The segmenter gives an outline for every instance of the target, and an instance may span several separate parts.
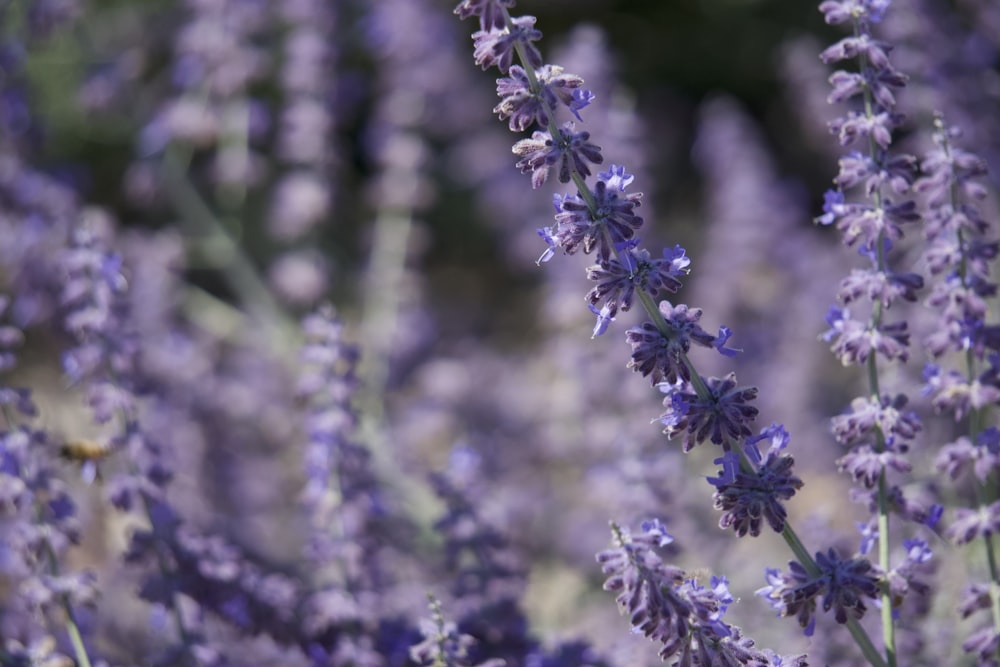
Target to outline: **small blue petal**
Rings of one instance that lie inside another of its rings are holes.
[[[712,346],[716,348],[719,353],[728,357],[734,357],[743,350],[732,348],[725,347],[725,344],[732,335],[732,331],[727,326],[720,326],[718,337],[712,342]]]
[[[537,266],[544,262],[548,262],[555,254],[555,249],[557,246],[555,239],[553,237],[551,228],[539,228],[536,233],[545,241],[548,246],[546,249],[536,262]]]
[[[642,531],[649,536],[655,536],[657,539],[657,546],[664,547],[673,542],[675,538],[668,532],[662,522],[658,519],[644,520],[640,525]]]
[[[719,488],[733,484],[736,478],[736,473],[739,468],[739,456],[734,452],[731,451],[726,453],[721,457],[712,461],[717,465],[721,465],[723,468],[718,477],[708,477],[707,481],[712,485]]]
[[[914,563],[922,563],[926,562],[932,558],[933,554],[926,541],[919,539],[904,540],[903,545],[907,552],[907,559]]]
[[[933,529],[940,521],[942,517],[944,507],[940,504],[933,504],[928,511],[927,516],[923,523],[929,528]]]
[[[609,305],[605,304],[600,310],[597,310],[594,305],[588,304],[588,308],[598,317],[592,334],[592,339],[605,333],[611,322],[614,321]]]
[[[569,105],[570,110],[578,120],[582,122],[582,119],[578,112],[591,104],[597,97],[589,90],[582,90],[578,88],[573,91],[572,100]]]
[[[819,224],[826,225],[832,224],[843,211],[843,206],[845,201],[843,193],[838,190],[828,190],[824,195],[824,205],[823,207],[824,215],[815,218],[815,222]]]
[[[608,171],[598,173],[599,180],[605,182],[609,190],[613,190],[624,191],[627,186],[631,184],[634,179],[634,175],[626,173],[624,166],[611,164]]]

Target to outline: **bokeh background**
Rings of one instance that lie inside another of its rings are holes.
[[[698,575],[725,574],[739,599],[730,617],[761,645],[786,654],[809,651],[816,664],[856,664],[848,639],[829,622],[810,640],[753,596],[767,567],[784,567],[790,556],[774,535],[742,540],[720,530],[706,477],[717,472],[707,445],[686,456],[659,432],[660,394],[630,369],[623,333],[639,316],[622,312],[607,334],[592,340],[584,258],[560,256],[536,265],[545,247],[534,230],[551,223],[551,193],[569,190],[552,182],[533,192],[509,148],[517,138],[493,114],[496,72],[482,72],[472,62],[471,22],[459,22],[450,3],[427,0],[225,0],[0,3],[4,64],[0,82],[3,152],[37,175],[38,200],[84,212],[126,261],[150,376],[171,386],[173,412],[150,412],[176,470],[170,496],[187,522],[230,541],[256,562],[309,579],[300,555],[308,530],[300,508],[305,440],[295,382],[299,319],[321,302],[332,302],[361,351],[358,439],[370,449],[389,509],[407,528],[395,536],[410,552],[388,557],[397,575],[389,605],[419,617],[429,590],[450,604],[448,575],[432,525],[443,510],[427,475],[445,471],[471,497],[483,520],[503,534],[523,576],[516,584],[533,633],[546,644],[582,636],[613,665],[657,664],[656,651],[620,618],[593,558],[610,540],[608,523],[660,518],[678,538],[675,561]],[[741,383],[760,386],[760,424],[785,423],[805,486],[788,510],[813,551],[833,545],[853,553],[864,509],[850,502],[827,423],[859,390],[861,378],[835,361],[819,338],[840,278],[860,261],[829,229],[813,225],[842,153],[825,124],[843,111],[826,103],[828,71],[817,54],[844,34],[826,25],[813,4],[792,0],[548,0],[518,3],[517,11],[537,16],[545,59],[583,77],[598,98],[582,115],[607,164],[624,164],[643,193],[644,239],[650,247],[683,245],[693,271],[676,300],[704,309],[704,328],[732,327],[740,358],[695,357],[704,375],[736,372]],[[964,130],[963,142],[989,161],[995,190],[1000,154],[1000,10],[992,1],[898,0],[877,31],[894,46],[894,64],[912,78],[899,101],[908,118],[899,139],[901,150],[927,151],[935,111]],[[134,662],[158,642],[131,580],[114,579],[131,525],[102,500],[101,481],[88,484],[62,463],[81,508],[86,537],[71,563],[97,568],[109,584],[89,623],[111,661]],[[78,392],[59,377],[59,341],[45,315],[27,319],[28,340],[17,378],[35,389],[45,427],[64,437],[102,438]],[[952,426],[930,423],[912,484],[916,491],[936,489],[929,462]],[[966,631],[948,625],[920,665],[949,660]],[[28,214],[8,196],[3,228],[13,240]],[[915,388],[922,363],[917,355],[888,381]],[[7,290],[17,289],[12,244],[0,272]],[[297,657],[256,649],[265,664],[296,664]],[[955,605],[953,592],[938,600],[943,614]],[[900,262],[915,261],[918,252],[901,247]],[[913,327],[930,320],[914,305]]]

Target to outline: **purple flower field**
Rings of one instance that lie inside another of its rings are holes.
[[[991,0],[733,0],[644,3],[610,0],[0,0],[0,667],[642,667],[1000,665],[1000,327],[995,263],[1000,259],[1000,6]]]

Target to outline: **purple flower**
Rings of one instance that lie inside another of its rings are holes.
[[[862,555],[868,555],[879,540],[879,533],[876,520],[873,516],[869,521],[863,523],[859,521],[855,524],[861,535],[861,541],[859,547],[859,553]]]
[[[522,67],[514,64],[510,69],[509,76],[497,80],[497,95],[503,99],[494,109],[501,119],[509,118],[509,127],[511,131],[522,132],[536,122],[543,129],[548,127],[550,120],[549,113],[554,111],[559,104],[569,106],[574,112],[588,105],[593,96],[577,98],[578,89],[583,83],[583,79],[576,75],[563,73],[563,68],[553,65],[545,65],[534,73],[540,87],[539,93],[531,89],[531,81]]]
[[[815,222],[819,224],[827,225],[831,224],[841,217],[848,213],[850,209],[849,205],[845,204],[845,198],[842,190],[829,190],[824,193],[824,205],[823,207],[824,215],[816,218]]]
[[[983,505],[974,509],[958,508],[955,513],[955,519],[945,533],[957,545],[966,544],[979,537],[988,538],[1000,530],[1000,501],[987,505]]]
[[[895,205],[885,198],[876,206],[861,204],[849,204],[840,209],[842,213],[837,221],[837,229],[842,232],[844,245],[851,246],[860,241],[865,246],[875,246],[881,239],[898,240],[903,237],[902,225],[919,221],[920,217],[913,201],[908,201]],[[828,219],[824,216],[820,222],[824,222]]]
[[[661,290],[675,293],[682,285],[678,277],[686,275],[690,261],[685,255],[684,249],[679,246],[664,249],[662,258],[652,259],[648,250],[634,248],[638,241],[634,239],[620,248],[616,257],[611,258],[607,264],[596,264],[587,269],[587,278],[597,283],[586,296],[592,307],[603,300],[613,317],[618,310],[628,311],[631,307],[636,288],[655,298]]]
[[[537,19],[532,16],[523,16],[511,19],[511,28],[503,28],[478,31],[472,35],[474,42],[474,56],[476,64],[484,69],[496,65],[501,72],[506,74],[512,66],[516,43],[523,47],[527,62],[523,64],[537,70],[542,65],[542,56],[533,42],[541,39],[542,33],[533,27]]]
[[[453,12],[463,20],[471,16],[479,16],[480,29],[484,31],[495,28],[500,29],[504,27],[506,18],[508,14],[507,9],[515,5],[516,0],[462,0]]]
[[[935,209],[945,207],[945,213],[957,213],[965,211],[953,211],[949,205],[952,193],[952,186],[958,188],[958,192],[966,198],[974,200],[982,199],[986,193],[982,185],[975,180],[987,174],[986,163],[981,157],[952,144],[950,140],[959,134],[954,128],[948,131],[944,129],[943,122],[939,120],[939,128],[935,135],[936,148],[926,155],[920,165],[923,176],[913,185],[916,191],[928,195],[928,208]],[[969,230],[981,233],[986,232],[986,224],[975,215],[971,220],[965,220]]]
[[[875,158],[853,151],[840,158],[838,173],[834,180],[841,190],[863,185],[865,194],[869,197],[885,184],[892,192],[898,195],[906,193],[912,184],[916,170],[916,158],[910,155],[889,155],[880,153]]]
[[[666,331],[649,321],[626,332],[626,339],[632,348],[630,367],[645,376],[649,376],[653,385],[663,382],[676,383],[679,377],[690,381],[690,370],[685,360],[692,343],[706,347],[712,346],[716,339],[702,329],[697,323],[702,314],[701,309],[689,307],[683,304],[673,306],[669,301],[661,301],[658,309],[665,320]]]
[[[788,434],[781,425],[773,424],[761,431],[759,436],[747,439],[743,447],[752,466],[750,471],[740,469],[738,457],[734,452],[716,461],[723,464],[723,473],[717,478],[710,478],[710,483],[716,487],[715,508],[724,512],[719,524],[721,528],[732,528],[740,538],[749,533],[753,538],[760,535],[763,518],[775,532],[780,533],[784,530],[787,514],[782,503],[791,498],[804,483],[792,474],[793,458],[780,452],[787,446]],[[772,443],[763,457],[756,444],[767,439]]]
[[[994,626],[991,624],[981,628],[969,636],[962,644],[962,649],[968,653],[974,654],[978,657],[980,664],[988,665],[995,661],[995,657],[1000,649],[1000,632],[997,632]]]
[[[689,452],[696,444],[708,440],[728,450],[732,442],[751,434],[748,424],[756,417],[758,409],[750,404],[757,396],[757,387],[737,387],[735,373],[731,373],[724,378],[708,378],[702,380],[708,391],[708,396],[703,398],[696,393],[688,391],[675,391],[663,402],[669,407],[677,400],[682,401],[686,408],[682,419],[674,421],[670,412],[660,418],[661,422],[668,425],[664,432],[671,438],[682,434],[684,451]]]
[[[615,546],[596,555],[606,579],[604,589],[617,594],[616,599],[622,611],[627,614],[632,629],[661,644],[659,655],[664,660],[679,654],[683,656],[700,655],[706,664],[747,665],[769,665],[768,657],[753,647],[753,642],[742,637],[739,628],[727,624],[722,619],[733,598],[729,592],[727,579],[712,576],[709,586],[700,585],[678,568],[665,563],[656,550],[662,543],[663,530],[659,523],[645,522],[642,534],[634,535],[612,523]]]
[[[901,393],[893,397],[886,395],[877,398],[867,397],[859,397],[852,400],[849,412],[835,417],[831,421],[832,429],[837,441],[844,445],[850,446],[860,443],[874,441],[876,430],[884,437],[894,441],[905,440],[912,440],[921,428],[920,420],[914,411],[903,411],[909,399]]]
[[[899,298],[912,302],[917,300],[916,291],[922,288],[924,284],[923,278],[919,275],[914,273],[897,273],[889,271],[880,271],[876,269],[854,269],[848,277],[842,280],[838,294],[838,298],[846,305],[862,296],[867,296],[870,301],[881,303],[884,307],[888,307]]]
[[[445,620],[438,600],[432,598],[430,602],[431,619],[422,619],[420,624],[423,640],[409,648],[410,659],[421,665],[445,665],[449,667],[468,667],[471,663],[469,656],[469,650],[476,642],[475,638],[467,634],[460,633],[455,622]],[[481,663],[475,667],[500,667],[506,663],[499,658]]]
[[[590,132],[574,132],[574,126],[570,121],[561,127],[557,140],[548,132],[534,132],[531,139],[520,140],[513,147],[513,152],[523,158],[516,163],[523,173],[532,173],[532,187],[537,189],[546,181],[550,168],[558,163],[558,180],[564,183],[570,180],[574,172],[585,178],[591,173],[587,163],[600,164],[603,160],[599,147],[589,142]]]
[[[655,547],[662,548],[674,542],[674,538],[667,530],[664,524],[658,519],[652,519],[641,522],[640,527],[643,535],[643,539],[655,539]]]
[[[828,341],[836,337],[831,349],[844,365],[860,365],[865,363],[871,354],[878,353],[888,360],[896,360],[905,361],[908,357],[909,336],[906,321],[889,324],[880,324],[873,329],[871,325],[849,318],[848,309],[831,308],[827,316],[827,321],[832,327],[823,334],[823,339]]]
[[[870,115],[849,111],[845,117],[830,122],[829,127],[832,133],[837,135],[842,146],[848,146],[861,139],[870,138],[884,150],[891,144],[892,129],[901,123],[902,118],[898,115],[885,111]]]
[[[813,633],[817,600],[822,594],[824,611],[834,610],[835,621],[845,624],[850,616],[857,619],[862,617],[867,609],[862,598],[874,599],[879,595],[878,580],[870,574],[872,567],[870,562],[864,559],[842,560],[832,548],[825,552],[816,553],[817,574],[812,574],[797,562],[790,562],[788,574],[771,569],[767,571],[768,586],[758,590],[757,594],[768,600],[781,616],[795,616],[808,635]]]
[[[888,54],[891,49],[887,44],[876,40],[866,32],[862,32],[861,34],[843,39],[821,52],[820,59],[826,64],[863,56],[869,66],[879,71],[890,67]]]
[[[879,483],[882,473],[890,468],[898,472],[907,473],[911,471],[912,466],[906,458],[897,451],[889,449],[878,451],[867,445],[863,445],[854,448],[837,461],[838,469],[851,475],[856,482],[861,482],[866,488],[872,488]]]
[[[546,249],[536,262],[536,264],[547,262],[555,255],[555,250],[559,247],[557,241],[553,236],[554,231],[550,228],[541,228],[536,230],[537,234],[541,237],[548,247]],[[561,202],[561,198],[558,194],[553,197]],[[559,204],[557,202],[557,211]]]
[[[609,262],[615,247],[630,240],[643,223],[642,218],[633,212],[640,204],[642,193],[633,193],[622,196],[625,188],[633,179],[632,174],[626,174],[623,167],[612,164],[610,170],[599,174],[597,182],[588,199],[593,202],[593,209],[588,200],[579,195],[566,195],[557,200],[556,226],[551,235],[566,254],[573,254],[582,246],[583,252],[588,254],[596,248],[599,261],[605,264]]]
[[[867,20],[878,23],[892,0],[826,0],[819,5],[819,9],[824,15],[826,22],[832,25],[854,20]]]
[[[592,334],[592,339],[605,334],[610,323],[614,320],[614,309],[610,304],[606,304],[599,310],[589,303],[588,307],[597,318]]]
[[[945,370],[934,364],[927,364],[922,372],[925,381],[924,394],[932,396],[932,404],[937,412],[951,412],[956,420],[961,420],[970,412],[980,410],[1000,400],[1000,388],[991,383],[983,382],[978,378],[970,381],[961,373],[955,370]]]
[[[713,340],[712,347],[716,349],[721,355],[728,357],[734,357],[743,350],[727,347],[726,344],[733,334],[733,333],[729,327],[723,325],[719,327],[719,332],[716,338]]]
[[[312,529],[308,549],[309,558],[320,565],[337,563],[346,581],[335,582],[356,589],[371,589],[380,579],[377,554],[378,541],[374,528],[383,512],[379,491],[371,467],[369,451],[355,441],[358,421],[351,402],[359,383],[356,373],[359,350],[344,340],[343,326],[330,306],[323,306],[305,318],[301,326],[306,340],[301,352],[303,368],[298,385],[298,393],[307,403],[305,422],[308,442],[305,454],[306,484],[303,494],[303,502],[308,512]],[[336,525],[342,526],[341,530],[331,530]]]
[[[461,486],[443,474],[433,474],[430,481],[436,494],[445,503],[445,513],[433,525],[445,540],[445,565],[452,577],[452,593],[465,601],[467,608],[477,607],[482,611],[494,605],[516,600],[524,587],[524,570],[518,557],[512,552],[504,535],[481,516],[470,496],[469,489],[481,484],[481,479],[475,478],[467,480]]]
[[[1000,468],[1000,448],[997,443],[998,439],[998,429],[992,427],[981,433],[975,446],[967,437],[961,437],[941,448],[935,460],[935,467],[938,472],[944,473],[954,480],[971,469],[980,482],[985,482],[990,475]]]
[[[582,118],[578,112],[587,107],[596,99],[596,95],[591,90],[585,89],[575,89],[572,94],[572,99],[568,105],[570,110],[578,120],[582,122]]]

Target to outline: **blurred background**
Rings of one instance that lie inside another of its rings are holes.
[[[558,256],[538,266],[544,246],[535,229],[551,224],[552,194],[571,190],[551,181],[534,193],[509,148],[518,139],[494,116],[496,72],[475,67],[470,34],[479,27],[452,15],[454,3],[428,0],[271,0],[105,1],[0,2],[3,47],[0,109],[7,188],[13,168],[31,172],[47,212],[65,196],[125,258],[150,377],[171,387],[175,411],[150,415],[173,458],[172,498],[187,521],[228,538],[260,563],[299,574],[305,527],[299,506],[305,438],[295,386],[298,320],[322,302],[332,303],[361,351],[358,439],[369,448],[390,509],[406,519],[417,564],[400,564],[398,607],[419,615],[428,588],[447,598],[447,576],[431,526],[443,509],[426,479],[444,471],[471,497],[484,520],[503,533],[523,571],[523,604],[534,631],[547,642],[583,636],[614,664],[657,664],[655,648],[627,631],[593,557],[610,543],[609,520],[628,525],[660,517],[677,538],[676,562],[693,572],[727,574],[740,601],[729,614],[760,646],[821,656],[814,664],[853,664],[842,633],[821,631],[809,640],[753,596],[767,567],[785,567],[790,556],[774,535],[739,540],[719,528],[708,483],[718,453],[704,446],[687,455],[660,433],[661,394],[628,369],[624,331],[640,321],[637,313],[621,313],[606,335],[592,340],[584,257]],[[815,5],[794,0],[549,0],[517,3],[516,13],[536,15],[545,60],[583,77],[598,99],[581,114],[607,165],[624,164],[642,193],[647,247],[684,246],[692,271],[676,301],[704,309],[703,328],[732,327],[740,357],[694,356],[704,376],[736,372],[741,383],[760,386],[758,426],[784,422],[805,487],[788,508],[809,548],[855,551],[864,508],[850,503],[827,422],[860,391],[862,377],[838,364],[818,337],[840,281],[861,260],[829,229],[814,225],[842,152],[826,124],[845,110],[827,104],[829,71],[817,54],[846,33],[825,25]],[[893,45],[893,64],[912,78],[898,100],[908,119],[896,145],[918,155],[928,149],[934,112],[963,129],[963,143],[989,161],[994,190],[1000,157],[1000,9],[990,0],[897,1],[877,33]],[[59,377],[59,342],[41,314],[24,318],[29,341],[17,376],[36,390],[45,426],[63,437],[101,437],[78,395]],[[91,527],[78,563],[113,568],[127,531],[101,502],[100,491],[65,469]],[[914,488],[933,488],[929,463],[952,427],[929,425]],[[39,205],[8,196],[3,230],[13,239]],[[4,251],[4,289],[19,290],[13,243]],[[924,664],[937,664],[960,643],[960,630],[943,638]],[[106,636],[142,636],[141,623],[116,618]],[[920,356],[889,379],[903,386],[919,382]],[[902,245],[898,261],[913,264],[918,253]],[[914,305],[911,324],[928,321]]]

